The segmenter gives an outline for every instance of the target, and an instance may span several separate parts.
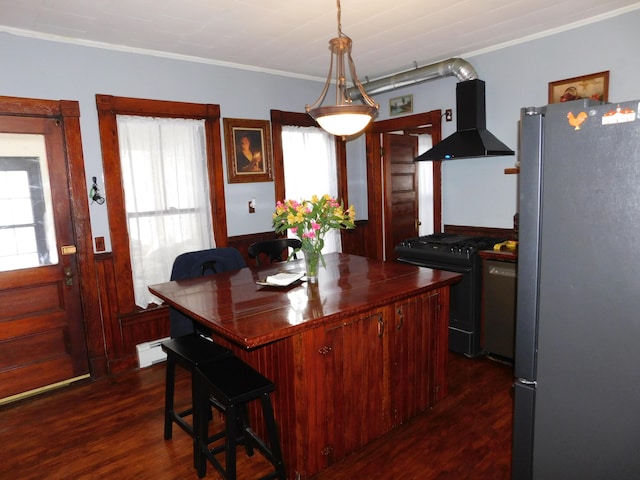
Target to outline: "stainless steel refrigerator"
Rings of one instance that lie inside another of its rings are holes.
[[[640,120],[638,116],[640,100],[606,105],[584,100],[523,109],[520,125],[519,224],[516,340],[514,366],[516,379],[514,389],[513,480],[640,479]]]

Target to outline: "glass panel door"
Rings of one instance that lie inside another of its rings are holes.
[[[0,271],[5,271],[57,264],[58,258],[53,215],[53,205],[50,188],[44,135],[26,134],[0,133]]]

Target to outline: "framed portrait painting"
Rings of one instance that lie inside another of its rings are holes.
[[[548,100],[549,104],[576,100],[581,99],[589,99],[606,102],[608,98],[609,70],[597,73],[561,80],[549,83],[549,96]]]
[[[273,181],[272,166],[270,126],[269,121],[263,120],[239,119],[223,118],[226,152],[228,179],[228,183],[241,183]]]

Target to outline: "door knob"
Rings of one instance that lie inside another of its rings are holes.
[[[65,267],[64,269],[64,273],[65,281],[67,286],[72,286],[73,284],[73,273],[71,267]]]

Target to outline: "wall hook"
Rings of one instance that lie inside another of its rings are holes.
[[[92,186],[89,195],[92,201],[92,203],[96,203],[100,205],[104,204],[105,203],[105,199],[100,193],[99,189],[97,185],[97,177],[93,176],[92,179]]]

